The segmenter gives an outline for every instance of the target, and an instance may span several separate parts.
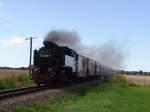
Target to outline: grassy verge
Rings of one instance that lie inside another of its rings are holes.
[[[50,98],[48,102],[34,102],[33,104],[25,105],[19,105],[12,111],[15,112],[149,112],[150,110],[150,87],[144,87],[132,86],[127,84],[125,79],[121,77],[113,77],[113,78],[105,80],[101,82],[97,83],[85,88],[76,90],[66,94],[67,95],[51,97]]]
[[[33,83],[29,78],[28,74],[21,73],[18,75],[9,75],[2,78],[0,78],[0,90],[9,89],[17,88],[22,87],[33,85]]]

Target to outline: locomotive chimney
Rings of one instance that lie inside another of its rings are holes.
[[[43,41],[44,46],[47,47],[52,47],[50,48],[58,47],[56,43],[53,42]]]

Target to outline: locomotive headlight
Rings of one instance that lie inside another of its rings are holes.
[[[50,68],[48,68],[48,72],[51,72],[53,70]]]

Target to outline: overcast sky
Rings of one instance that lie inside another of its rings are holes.
[[[0,0],[0,52],[0,66],[9,66],[13,67],[28,66],[29,42],[24,39],[31,36],[38,37],[38,39],[34,41],[34,49],[42,46],[42,41],[47,32],[54,29],[75,30],[79,33],[83,43],[89,45],[99,45],[111,40],[116,41],[123,46],[126,53],[126,58],[125,65],[126,69],[131,70],[143,70],[150,71],[150,12],[150,0]]]

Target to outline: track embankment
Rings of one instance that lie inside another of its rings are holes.
[[[17,96],[8,97],[6,98],[0,99],[0,112],[7,112],[12,109],[12,108],[18,104],[27,104],[37,101],[46,101],[48,100],[50,96],[62,95],[66,93],[67,92],[78,89],[86,87],[91,84],[98,82],[100,80],[93,80],[95,81],[84,82],[77,84],[75,84],[59,88],[55,89],[51,89],[49,88],[38,91],[35,91],[20,95],[20,94]]]

